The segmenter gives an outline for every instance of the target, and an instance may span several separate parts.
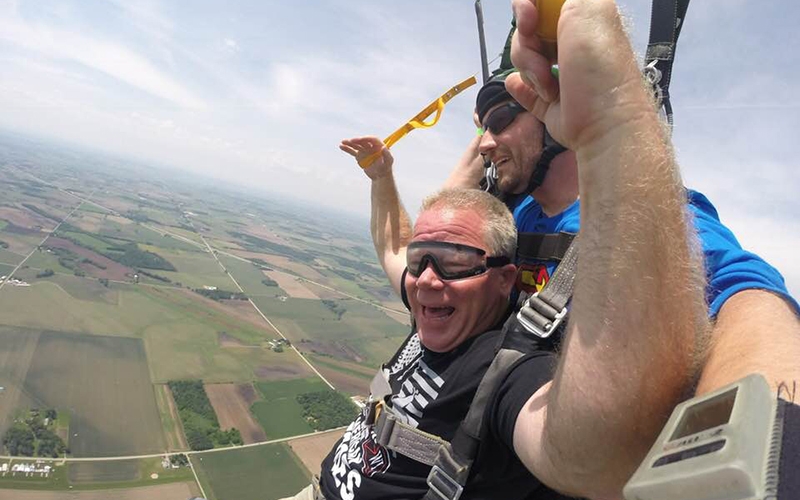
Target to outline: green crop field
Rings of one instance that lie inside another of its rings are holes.
[[[0,396],[0,435],[4,435],[12,422],[12,418],[19,404],[24,401],[24,385],[25,379],[38,342],[40,331],[0,326],[0,385],[4,388]]]
[[[311,479],[299,460],[287,446],[280,444],[258,446],[229,451],[205,453],[192,456],[192,462],[205,492],[209,500],[274,500],[295,494],[310,483]]]
[[[26,262],[25,265],[37,270],[42,270],[49,269],[55,271],[53,272],[68,274],[73,274],[73,270],[63,266],[59,263],[58,256],[45,250],[37,249]]]
[[[0,262],[7,264],[15,265],[19,263],[24,257],[24,256],[18,254],[7,250],[0,247]]]
[[[275,439],[314,432],[313,428],[308,424],[303,416],[303,407],[297,402],[296,397],[301,394],[331,390],[328,386],[318,378],[266,382],[258,382],[254,384],[262,396],[261,400],[255,402],[251,407],[251,411],[264,430],[268,439]]]
[[[338,300],[334,302],[346,311],[340,318],[320,300],[290,298],[284,301],[275,298],[259,296],[253,298],[254,302],[299,349],[307,350],[301,340],[312,340],[332,347],[332,353],[338,352],[334,345],[345,345],[351,352],[350,359],[369,366],[376,366],[390,356],[409,332],[409,327],[394,320],[381,311],[368,304],[353,300]]]
[[[16,265],[0,263],[0,276],[5,276],[12,272]]]
[[[117,460],[119,461],[97,462],[82,462],[70,463],[68,466],[68,478],[70,483],[74,484],[100,482],[104,483],[133,481],[140,478],[139,471],[139,464],[137,460]]]
[[[42,332],[24,381],[24,394],[29,403],[39,408],[68,408],[70,412],[70,432],[68,444],[74,456],[84,457],[128,455],[161,452],[165,447],[161,425],[148,372],[146,356],[140,339],[71,334],[63,332]]]
[[[236,280],[248,296],[252,297],[261,295],[272,298],[276,296],[286,294],[282,289],[277,286],[266,286],[262,282],[266,277],[258,267],[251,263],[247,262],[225,255],[219,255],[220,260],[225,266],[227,270]]]
[[[191,288],[201,288],[205,286],[214,286],[225,290],[238,291],[231,280],[209,253],[203,252],[172,251],[149,245],[140,245],[141,249],[158,254],[175,266],[176,271],[153,270],[149,272],[169,278],[174,283],[180,283]]]

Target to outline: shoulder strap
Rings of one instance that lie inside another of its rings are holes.
[[[558,233],[519,233],[517,241],[517,253],[518,259],[554,261],[561,261],[575,236],[576,233],[560,232]]]
[[[652,86],[658,100],[658,106],[663,107],[669,124],[673,124],[673,116],[669,93],[669,88],[677,43],[685,18],[688,7],[689,0],[653,0],[652,5],[649,43],[646,52],[644,74],[647,80]]]
[[[554,333],[567,316],[567,305],[571,299],[574,288],[574,281],[577,268],[578,249],[577,245],[578,237],[574,236],[562,260],[553,275],[542,290],[532,295],[525,300],[516,316],[519,324],[529,332],[540,338],[548,338]]]

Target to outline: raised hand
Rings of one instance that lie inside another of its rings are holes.
[[[558,61],[560,73],[557,80],[551,73],[551,63],[543,54],[542,42],[536,33],[538,14],[534,0],[512,0],[517,22],[517,30],[512,43],[512,60],[521,73],[509,76],[506,82],[507,88],[516,99],[545,123],[550,133],[558,142],[575,151],[614,132],[618,126],[637,120],[643,112],[651,112],[652,105],[643,85],[641,75],[622,24],[616,4],[613,0],[567,0],[562,9],[558,27]]]
[[[393,157],[389,150],[378,137],[372,136],[366,136],[342,140],[339,148],[343,151],[353,156],[360,165],[369,158],[376,157],[370,165],[363,169],[366,175],[372,180],[376,180],[392,173]]]

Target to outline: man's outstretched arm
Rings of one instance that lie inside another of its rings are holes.
[[[507,86],[513,95],[547,125],[552,136],[578,155],[582,227],[579,242],[579,260],[569,326],[557,372],[552,384],[538,391],[522,410],[515,425],[514,446],[522,461],[547,485],[570,494],[598,498],[620,497],[623,486],[645,455],[693,376],[696,341],[707,330],[699,252],[686,221],[685,196],[666,134],[643,84],[632,50],[613,0],[568,0],[563,8],[558,30],[560,80],[552,79],[549,62],[539,53],[540,42],[534,33],[537,13],[531,0],[514,0],[518,26],[512,55],[525,80],[510,76]]]
[[[381,155],[368,167],[364,171],[371,180],[371,234],[378,259],[394,290],[400,297],[401,293],[401,277],[406,265],[406,248],[411,240],[412,230],[410,220],[400,201],[392,170],[393,158],[390,152],[377,137],[362,137],[342,141],[340,148],[358,160],[367,158],[377,153]]]

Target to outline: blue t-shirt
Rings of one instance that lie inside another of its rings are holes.
[[[738,292],[747,289],[764,289],[782,296],[800,313],[800,305],[789,295],[782,275],[757,255],[743,249],[731,231],[721,223],[716,209],[704,195],[695,191],[687,190],[688,202],[703,248],[708,283],[706,293],[711,316],[715,317],[726,300]],[[547,217],[539,205],[530,195],[511,207],[519,232],[552,233],[562,232],[577,233],[580,225],[580,208],[578,200],[557,216]],[[517,285],[526,290],[541,289],[555,270],[557,261],[527,261],[518,263],[521,268]]]

